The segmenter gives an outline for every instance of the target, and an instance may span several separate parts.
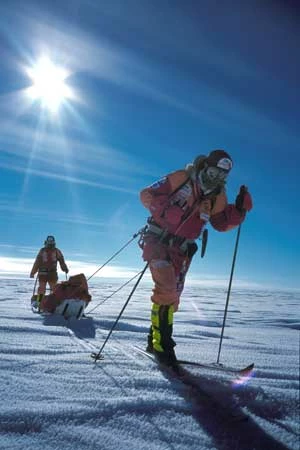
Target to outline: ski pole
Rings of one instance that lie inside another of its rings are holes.
[[[217,364],[219,364],[220,355],[225,325],[228,307],[230,295],[234,269],[238,246],[241,228],[241,223],[238,228],[235,246],[233,259],[232,264],[230,277],[228,289],[226,302],[224,314],[222,329],[220,340],[219,349],[218,351]]]
[[[208,236],[208,230],[206,229],[205,228],[202,234],[202,239],[201,254],[201,258],[203,258],[205,254],[207,244]]]
[[[91,356],[95,361],[95,362],[100,359],[104,359],[101,355],[104,348],[111,335],[117,324],[122,315],[130,300],[137,287],[141,280],[147,268],[148,268],[149,263],[148,261],[144,268],[141,272],[139,277],[135,284],[126,301],[123,307],[114,323],[109,332],[103,344],[98,353],[92,353]]]

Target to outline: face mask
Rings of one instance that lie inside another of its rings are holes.
[[[223,186],[225,183],[229,172],[228,171],[218,167],[212,167],[207,167],[201,170],[198,175],[198,181],[200,185],[200,186],[204,191],[205,192],[211,191],[218,187],[219,186]]]
[[[217,180],[219,181],[223,181],[227,178],[228,174],[228,171],[225,170],[217,167],[207,167],[205,173],[206,171],[206,177],[211,181]]]
[[[48,236],[45,242],[45,246],[48,248],[54,248],[56,244],[55,241],[54,237],[50,236]]]

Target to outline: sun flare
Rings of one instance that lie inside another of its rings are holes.
[[[43,57],[38,61],[36,65],[26,70],[33,83],[31,87],[27,90],[29,97],[33,100],[40,100],[42,106],[53,112],[57,111],[59,107],[64,100],[72,97],[72,93],[65,81],[70,74],[64,69],[55,65],[48,57]]]

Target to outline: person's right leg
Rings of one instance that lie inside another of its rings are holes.
[[[39,275],[38,280],[39,280],[39,284],[37,298],[36,300],[38,308],[40,309],[41,302],[43,297],[44,296],[46,291],[47,277],[46,275]]]
[[[163,363],[167,365],[171,365],[176,364],[176,358],[174,350],[175,345],[176,345],[172,337],[173,325],[173,314],[174,310],[172,305],[158,305],[153,303],[151,312],[152,334],[153,352],[158,360]]]
[[[154,283],[153,292],[151,299],[153,303],[151,311],[151,330],[148,336],[148,349],[152,350],[158,360],[163,363],[168,365],[172,365],[176,364],[176,358],[174,350],[175,343],[172,338],[174,305],[178,303],[178,298],[176,278],[173,265],[169,261],[163,260],[152,260],[150,263],[150,269]],[[152,338],[152,347],[150,341]]]

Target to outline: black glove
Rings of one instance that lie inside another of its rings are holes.
[[[244,213],[251,210],[253,205],[252,204],[252,200],[251,195],[250,195],[246,186],[242,185],[240,189],[239,193],[236,198],[235,205],[236,209],[241,213]]]

